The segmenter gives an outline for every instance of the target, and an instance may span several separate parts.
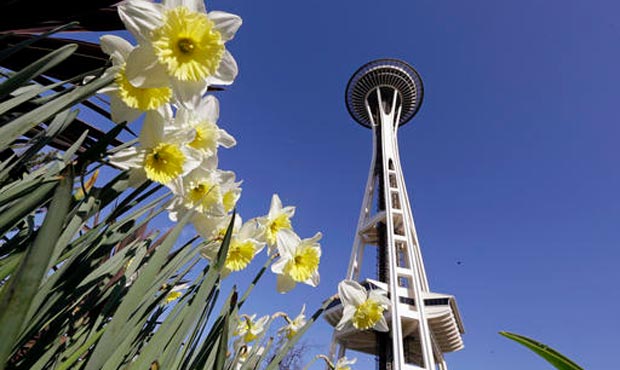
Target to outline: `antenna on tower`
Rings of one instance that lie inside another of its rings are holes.
[[[348,82],[345,95],[347,109],[355,121],[373,131],[373,155],[346,278],[359,282],[364,254],[366,247],[377,247],[377,280],[365,278],[361,283],[366,290],[383,290],[391,300],[391,308],[385,313],[390,329],[388,333],[380,333],[373,330],[360,330],[350,327],[341,331],[334,330],[331,352],[332,357],[338,352],[338,357],[344,356],[347,349],[375,355],[379,369],[402,370],[422,369],[427,370],[448,370],[442,354],[463,349],[462,335],[465,331],[454,296],[430,291],[401,166],[397,138],[398,128],[411,120],[420,109],[424,93],[421,77],[413,67],[402,61],[394,59],[379,59],[366,64],[357,70]],[[336,300],[326,310],[324,317],[334,328],[342,318],[343,307],[341,301]],[[373,210],[374,200],[378,206]]]

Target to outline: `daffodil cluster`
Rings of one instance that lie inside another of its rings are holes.
[[[147,0],[125,0],[118,5],[119,16],[136,41],[136,46],[119,36],[107,35],[101,38],[102,50],[110,56],[112,65],[105,73],[113,74],[115,83],[102,91],[110,96],[112,119],[116,122],[131,122],[144,115],[142,128],[136,145],[120,150],[109,157],[110,163],[129,172],[131,184],[135,186],[149,180],[166,186],[174,196],[168,208],[170,220],[176,221],[179,216],[191,211],[193,226],[206,241],[200,252],[203,257],[212,261],[218,254],[227,226],[231,222],[232,212],[241,194],[240,184],[234,172],[218,168],[218,148],[232,148],[236,143],[235,139],[218,125],[219,111],[218,99],[207,93],[209,85],[227,85],[233,82],[238,72],[235,60],[225,47],[225,43],[233,38],[242,21],[237,15],[216,11],[207,12],[202,0],[164,0],[160,3]],[[293,230],[291,222],[296,207],[283,206],[278,196],[274,195],[267,215],[255,218],[243,223],[240,216],[235,216],[233,232],[222,272],[223,276],[245,269],[258,253],[266,246],[271,261],[277,258],[271,269],[278,275],[277,290],[283,293],[289,291],[299,282],[314,286],[319,283],[318,269],[321,253],[319,242],[320,232],[311,238],[302,240]]]
[[[101,49],[110,56],[113,65],[105,72],[114,75],[115,83],[102,91],[110,96],[112,119],[116,122],[131,122],[145,114],[137,145],[119,151],[109,158],[111,164],[129,171],[132,184],[136,185],[148,179],[167,186],[175,196],[170,209],[170,218],[175,221],[178,214],[192,210],[210,219],[224,220],[234,207],[242,192],[234,172],[218,169],[218,147],[230,148],[236,144],[235,139],[218,125],[219,103],[213,95],[205,95],[211,84],[230,85],[237,75],[237,64],[225,47],[225,43],[233,38],[242,21],[237,15],[217,11],[207,12],[202,0],[164,0],[158,3],[147,0],[126,0],[118,5],[119,16],[136,41],[137,46],[118,36],[108,35],[101,37]],[[205,221],[199,217],[195,222]]]

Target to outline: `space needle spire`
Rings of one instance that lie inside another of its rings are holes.
[[[428,370],[448,370],[443,354],[463,349],[462,335],[464,330],[455,298],[450,295],[431,292],[429,286],[401,166],[397,138],[398,128],[410,121],[420,108],[423,97],[423,86],[421,78],[414,68],[402,61],[391,59],[379,59],[364,65],[353,75],[348,84],[345,97],[347,109],[355,121],[373,131],[373,155],[347,272],[346,279],[358,281],[368,291],[378,289],[386,292],[391,302],[391,308],[385,312],[390,332],[382,333],[370,329],[361,331],[351,327],[334,331],[330,356],[343,357],[348,349],[376,356],[378,369],[403,370],[421,369]],[[362,265],[367,247],[376,248],[376,279],[361,279]],[[343,303],[336,299],[327,309],[324,318],[335,327],[342,316]]]

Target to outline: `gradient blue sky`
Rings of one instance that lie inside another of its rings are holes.
[[[235,170],[245,183],[239,210],[245,219],[267,213],[271,193],[278,192],[285,203],[298,206],[294,227],[305,238],[319,230],[324,232],[320,287],[300,286],[284,297],[275,292],[275,278],[268,273],[246,310],[267,314],[281,309],[295,315],[304,301],[311,312],[335,291],[346,270],[371,154],[371,132],[355,124],[346,111],[343,96],[348,77],[362,64],[380,57],[401,58],[417,68],[425,82],[425,102],[415,119],[400,131],[401,157],[432,290],[456,295],[466,327],[465,350],[446,356],[451,370],[503,369],[514,370],[550,368],[542,360],[496,333],[502,329],[531,336],[561,351],[589,370],[613,370],[620,326],[619,260],[620,174],[618,163],[620,60],[620,5],[617,1],[535,0],[508,1],[348,0],[331,1],[207,0],[208,8],[238,13],[245,23],[229,46],[240,66],[239,78],[226,92],[218,93],[222,107],[220,124],[238,139],[238,147],[221,152],[221,167]],[[332,329],[321,320],[306,337],[314,353],[327,352]],[[373,361],[360,358],[358,369],[374,369]]]
[[[467,331],[464,350],[447,356],[451,369],[468,370],[500,368],[504,370],[541,369],[550,367],[521,347],[496,334],[503,329],[534,337],[565,353],[589,370],[614,368],[620,321],[619,269],[620,211],[619,123],[620,3],[614,1],[534,0],[510,1],[405,0],[395,1],[277,1],[220,0],[207,2],[207,7],[238,13],[245,23],[229,47],[239,62],[240,76],[228,92],[218,94],[222,102],[221,124],[238,138],[238,148],[221,153],[222,166],[235,169],[245,181],[240,211],[246,218],[266,212],[271,193],[278,192],[285,203],[299,206],[293,225],[306,238],[319,229],[324,232],[320,288],[300,286],[290,295],[278,296],[272,276],[267,277],[253,303],[258,312],[297,311],[301,301],[316,309],[324,298],[332,294],[345,273],[371,155],[371,132],[352,122],[342,99],[348,78],[361,65],[375,58],[389,57],[405,59],[421,73],[426,89],[425,101],[417,117],[400,131],[401,156],[432,290],[456,295]],[[326,351],[331,334],[330,326],[320,321],[307,336],[318,352]],[[360,370],[373,368],[370,361],[360,361]]]

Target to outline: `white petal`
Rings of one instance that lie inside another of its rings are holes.
[[[360,305],[367,300],[367,294],[365,288],[355,281],[351,280],[344,280],[339,283],[338,288],[339,297],[344,305],[352,305],[356,307]]]
[[[193,110],[200,104],[201,97],[207,90],[208,85],[206,81],[182,81],[172,78],[171,83],[175,98],[179,104],[188,109]]]
[[[206,95],[202,100],[197,107],[196,112],[200,120],[204,120],[211,123],[216,123],[219,117],[219,102],[215,96],[211,95]]]
[[[178,7],[183,6],[194,12],[199,12],[206,13],[206,9],[203,0],[164,0],[163,3],[167,8],[174,8]]]
[[[284,268],[288,261],[289,260],[285,258],[281,258],[271,265],[271,271],[274,273],[278,274],[282,274]]]
[[[115,54],[123,58],[121,59],[125,60],[133,49],[134,47],[126,40],[120,37],[113,35],[105,35],[100,38],[100,45],[103,52],[111,56]]]
[[[318,285],[320,281],[320,277],[318,271],[314,271],[311,277],[307,280],[304,283],[314,287],[318,286]]]
[[[112,121],[117,123],[126,122],[130,123],[136,120],[142,113],[141,111],[132,108],[128,106],[115,94],[110,94],[110,108]]]
[[[236,145],[236,139],[225,131],[226,130],[220,129],[219,130],[219,136],[218,143],[222,146],[226,148],[230,148]]]
[[[127,0],[119,5],[118,8],[119,15],[126,27],[140,43],[146,43],[150,37],[151,32],[161,26],[163,23],[162,5],[154,3],[150,1],[140,0]]]
[[[186,174],[200,166],[202,162],[202,158],[201,153],[189,147],[182,147],[181,149],[185,157],[185,161],[183,165],[183,173]],[[223,207],[221,212],[217,213],[223,213]]]
[[[282,208],[281,212],[285,214],[290,218],[294,216],[296,207],[292,206],[289,206]]]
[[[295,287],[296,283],[294,280],[287,275],[279,274],[277,280],[277,291],[280,293],[285,293],[291,290]]]
[[[370,300],[371,298],[385,307],[387,307],[391,306],[391,300],[386,296],[386,292],[382,290],[378,289],[375,289],[370,291],[368,295]]]
[[[301,240],[297,234],[293,231],[289,229],[282,229],[277,233],[276,238],[276,244],[279,252],[281,256],[287,258],[293,255],[294,251],[301,242]]]
[[[272,219],[276,217],[280,212],[282,208],[282,204],[280,199],[278,195],[273,193],[268,216],[271,220]]]
[[[170,85],[170,78],[167,73],[165,67],[160,64],[157,59],[152,48],[147,46],[138,46],[129,55],[126,62],[125,74],[130,83],[136,87],[147,88],[152,88],[165,87]]]
[[[242,20],[239,16],[232,14],[220,11],[212,11],[208,13],[208,17],[214,22],[215,26],[221,34],[223,41],[227,41],[232,39],[239,28],[242,24]]]
[[[357,309],[353,306],[348,305],[344,305],[343,312],[341,319],[337,325],[336,328],[337,330],[341,330],[347,326],[350,322],[351,321],[356,310]]]
[[[219,66],[214,75],[207,78],[208,85],[229,85],[233,83],[235,78],[238,74],[238,67],[236,62],[232,55],[226,50],[225,51]]]
[[[109,157],[109,162],[119,168],[123,169],[138,168],[142,167],[143,160],[143,156],[136,147],[129,147],[120,151]]]
[[[164,127],[165,123],[163,118],[161,114],[157,111],[148,111],[143,122],[142,130],[141,130],[139,138],[140,144],[144,147],[151,148],[156,146],[163,141],[164,133]]]
[[[379,320],[374,326],[373,329],[382,332],[388,332],[389,330],[389,326],[388,328],[387,322],[384,316],[382,316]]]

